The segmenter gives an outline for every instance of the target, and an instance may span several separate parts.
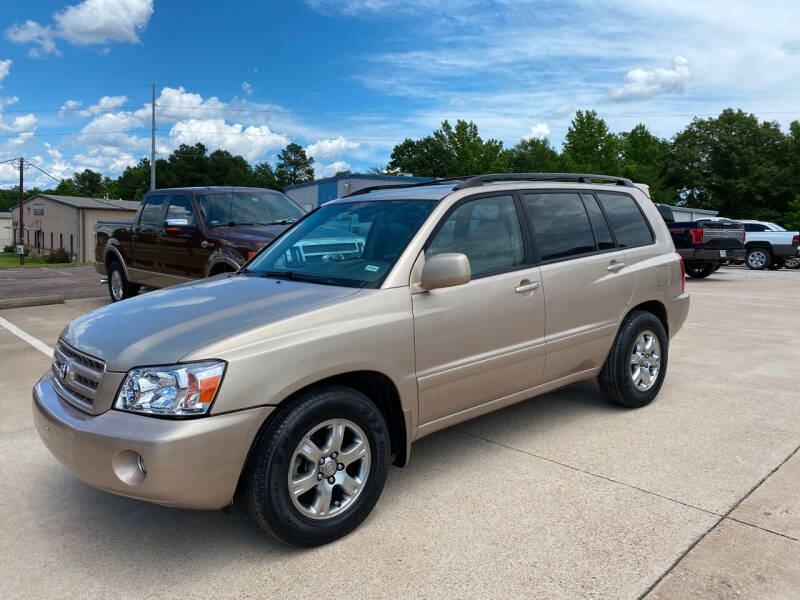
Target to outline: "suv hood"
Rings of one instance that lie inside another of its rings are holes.
[[[292,317],[326,304],[333,304],[357,293],[360,289],[239,275],[221,275],[212,278],[151,292],[106,306],[75,319],[62,331],[61,338],[75,348],[105,361],[109,371],[125,371],[137,366],[176,363],[193,350],[214,340],[285,318]]]

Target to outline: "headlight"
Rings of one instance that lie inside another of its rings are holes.
[[[220,386],[226,363],[219,361],[208,361],[195,363],[137,368],[129,371],[121,387],[114,405],[116,409],[146,414],[166,416],[193,416],[206,414]]]

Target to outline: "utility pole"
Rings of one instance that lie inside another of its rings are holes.
[[[24,158],[20,156],[19,163],[20,178],[19,189],[19,242],[23,247],[23,252],[19,254],[20,266],[24,265],[24,235],[23,212],[23,187],[24,175],[23,177],[24,169]]]
[[[151,180],[150,189],[152,190],[156,189],[155,160],[156,121],[156,96],[155,85],[153,82],[152,89],[151,136],[151,155],[150,159],[151,173]]]

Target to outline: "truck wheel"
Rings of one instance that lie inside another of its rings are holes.
[[[709,276],[715,271],[717,266],[712,263],[690,263],[686,268],[686,274],[693,278],[704,278]]]
[[[652,313],[636,310],[630,313],[623,321],[614,343],[598,378],[600,388],[611,401],[624,407],[637,408],[649,404],[658,393],[666,375],[668,355],[668,337],[661,321]]]
[[[791,257],[793,258],[786,259],[784,267],[791,269],[796,269],[800,268],[800,258],[795,257]]]
[[[356,390],[341,386],[330,386],[307,393],[274,418],[258,437],[244,473],[244,499],[250,515],[262,529],[283,541],[302,546],[314,546],[327,543],[347,534],[362,522],[372,510],[383,489],[390,461],[390,437],[384,418],[374,403]]]
[[[137,295],[140,285],[129,282],[122,267],[118,261],[111,262],[108,274],[108,284],[109,292],[112,302],[117,302]]]
[[[767,268],[767,269],[772,270],[778,270],[785,266],[785,262],[781,259],[777,259],[772,262]]]
[[[762,247],[755,247],[747,250],[745,262],[748,267],[753,270],[762,270],[772,263],[772,256],[769,249]]]

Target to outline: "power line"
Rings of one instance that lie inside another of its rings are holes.
[[[45,175],[49,177],[58,183],[61,183],[61,180],[51,175],[36,165],[36,164],[29,162],[26,164],[33,167]]]

